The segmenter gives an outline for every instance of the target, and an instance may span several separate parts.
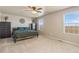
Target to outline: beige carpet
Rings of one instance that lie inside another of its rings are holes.
[[[19,41],[15,44],[14,42],[13,44],[12,38],[0,39],[0,52],[4,52],[7,53],[5,52],[10,53],[18,53],[16,52],[21,53],[27,53],[25,52],[32,53],[47,53],[58,52],[62,53],[63,52],[79,52],[79,47],[74,46],[66,43],[55,40],[46,38],[43,36],[39,36],[38,38],[36,37],[31,39]]]

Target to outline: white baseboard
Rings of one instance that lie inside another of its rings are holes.
[[[61,41],[66,43],[69,44],[79,47],[79,43],[74,42],[66,40],[67,39],[61,39],[52,35],[51,37],[51,35],[47,35],[43,33],[44,36],[50,39]]]

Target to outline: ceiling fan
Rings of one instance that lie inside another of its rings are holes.
[[[38,8],[35,6],[28,6],[29,9],[24,9],[24,11],[30,11],[34,14],[38,13],[42,13],[41,9],[42,11],[42,8]]]

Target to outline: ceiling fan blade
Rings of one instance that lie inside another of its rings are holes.
[[[30,9],[35,10],[36,10],[36,7],[34,6],[28,6]]]
[[[33,7],[29,6],[27,7],[31,8]]]
[[[42,13],[41,11],[37,11],[35,12]]]
[[[43,8],[39,8],[36,10],[41,10]]]
[[[24,9],[24,11],[32,11],[34,10],[28,9]]]

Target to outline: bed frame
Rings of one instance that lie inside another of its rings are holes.
[[[32,31],[27,32],[29,31],[21,32],[16,33],[17,30],[18,32],[19,28],[13,28],[12,37],[15,44],[17,40],[18,41],[28,39],[32,38],[36,36],[38,37],[38,32],[37,31],[33,31],[31,32]],[[24,26],[23,28],[25,28]]]

